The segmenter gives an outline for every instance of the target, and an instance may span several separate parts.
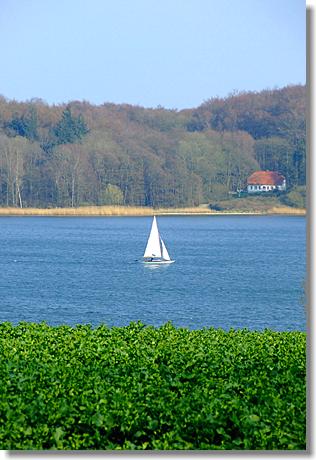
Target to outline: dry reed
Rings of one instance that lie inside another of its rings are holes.
[[[0,216],[137,216],[168,215],[228,215],[271,214],[305,215],[306,210],[302,209],[287,207],[273,207],[264,211],[260,210],[233,210],[215,211],[205,207],[171,208],[159,208],[155,209],[150,207],[106,206],[83,206],[75,208],[30,208],[0,207]]]
[[[152,208],[136,207],[112,206],[81,206],[83,207],[53,208],[14,208],[10,207],[6,208],[0,208],[0,215],[33,216],[108,216],[139,215],[152,215],[153,211]]]
[[[296,208],[284,206],[282,207],[276,207],[276,206],[269,209],[267,210],[267,214],[281,214],[286,215],[284,214],[291,215],[306,215],[306,209],[302,208]]]

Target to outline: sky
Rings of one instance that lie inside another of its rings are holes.
[[[24,101],[39,97],[50,104],[66,103],[72,100],[85,100],[94,104],[111,103],[124,103],[149,107],[162,106],[169,109],[194,108],[213,96],[225,97],[236,91],[258,91],[268,88],[280,88],[290,84],[305,84],[305,29],[306,7],[303,0],[0,0],[0,94],[9,99]]]

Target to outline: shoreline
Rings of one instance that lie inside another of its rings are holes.
[[[172,215],[195,215],[199,216],[204,215],[216,216],[229,215],[245,215],[249,216],[256,215],[262,216],[271,215],[306,216],[306,209],[301,208],[281,207],[272,207],[265,210],[253,210],[245,211],[236,209],[236,210],[217,211],[206,208],[199,207],[193,208],[158,208],[156,209],[147,207],[107,206],[82,206],[74,208],[14,208],[10,207],[4,208],[0,208],[0,217],[17,216],[39,216],[43,217],[47,216],[58,217],[73,217],[122,216],[135,216]]]

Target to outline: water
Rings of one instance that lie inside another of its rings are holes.
[[[304,284],[305,280],[305,217],[253,216],[158,216],[158,225],[171,256],[177,261],[169,266],[148,267],[136,261],[143,254],[151,224],[151,217],[61,217],[0,217],[0,320],[16,323],[20,321],[45,322],[51,325],[89,323],[95,326],[101,323],[121,326],[137,320],[157,326],[171,320],[174,325],[195,329],[205,327],[238,328],[286,330],[305,330]]]

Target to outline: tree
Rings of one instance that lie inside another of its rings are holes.
[[[63,112],[61,120],[59,121],[53,129],[53,132],[56,137],[56,144],[65,144],[79,142],[89,131],[81,114],[77,117],[73,116],[69,107],[67,107]]]
[[[24,115],[20,116],[16,114],[6,126],[9,133],[23,137],[25,137],[32,141],[38,140],[38,123],[37,114],[35,108],[31,107],[28,113]]]
[[[31,165],[34,161],[34,158],[38,156],[40,150],[38,144],[33,143],[20,136],[10,138],[4,135],[0,135],[0,165],[2,188],[2,201],[8,206],[18,206],[22,208],[28,196],[24,194],[25,187],[28,181],[28,192],[32,187],[32,182]]]
[[[121,205],[123,202],[124,197],[121,189],[117,186],[112,184],[108,184],[102,194],[102,204],[109,205]]]
[[[221,198],[230,191],[239,188],[243,188],[247,177],[258,165],[254,157],[253,145],[254,141],[247,133],[237,132],[224,132],[220,133],[209,130],[202,133],[191,133],[186,135],[179,143],[179,154],[186,161],[187,169],[201,179],[203,191],[201,199],[205,202],[218,197],[219,193]]]
[[[65,144],[55,148],[47,166],[47,171],[53,182],[55,191],[54,196],[54,200],[57,206],[69,206],[74,207],[79,205],[81,200],[81,195],[83,192],[85,180],[84,177],[85,176],[84,171],[87,171],[87,167],[85,153],[81,145],[75,144]]]

